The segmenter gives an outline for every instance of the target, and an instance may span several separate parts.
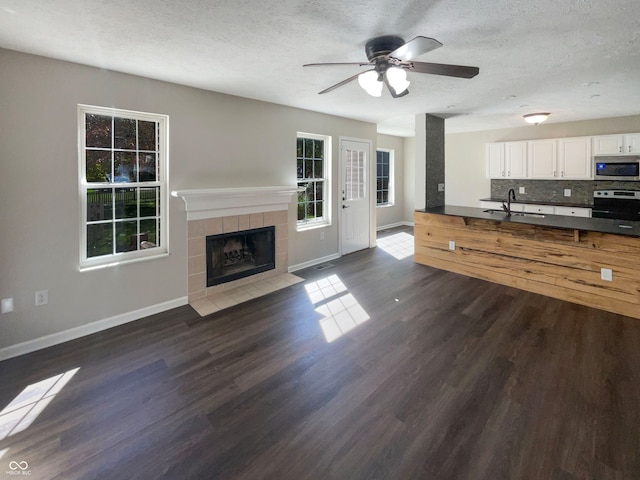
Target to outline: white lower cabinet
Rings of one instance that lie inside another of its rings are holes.
[[[524,212],[529,213],[554,214],[555,212],[555,207],[551,205],[540,205],[524,204]]]
[[[574,216],[581,217],[591,217],[592,213],[591,208],[576,207],[556,206],[555,209],[555,214],[558,215]]]

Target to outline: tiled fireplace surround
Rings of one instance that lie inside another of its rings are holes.
[[[217,293],[287,272],[288,264],[288,210],[277,211],[230,216],[188,221],[188,293],[189,303]],[[255,228],[267,227],[268,226],[275,226],[275,242],[276,264],[275,269],[211,287],[206,287],[206,249],[205,240],[207,236],[225,233],[233,233]]]
[[[250,188],[233,188],[173,191],[172,196],[184,199],[187,214],[188,298],[190,304],[214,295],[269,278],[281,275],[288,272],[288,213],[291,196],[297,191],[296,187],[254,187]],[[206,236],[230,233],[269,226],[275,226],[275,269],[211,287],[206,287]]]

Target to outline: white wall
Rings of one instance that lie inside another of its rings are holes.
[[[6,347],[168,302],[183,301],[187,294],[186,217],[182,200],[170,198],[170,256],[166,258],[79,273],[79,213],[76,108],[79,103],[165,114],[170,115],[170,189],[281,185],[296,185],[295,144],[297,131],[331,135],[333,139],[333,159],[332,178],[337,186],[339,135],[376,141],[376,125],[196,89],[0,49],[0,238],[0,298],[14,297],[16,311],[0,316],[0,352]],[[337,197],[334,193],[332,200],[333,225],[324,229],[325,239],[320,241],[320,230],[296,233],[294,203],[290,207],[289,264],[298,264],[338,253]],[[34,291],[49,289],[49,305],[34,307]]]
[[[393,176],[394,204],[391,206],[376,207],[376,225],[379,228],[404,222],[404,165],[405,161],[404,150],[404,139],[400,137],[378,134],[377,137],[377,149],[386,149],[394,151],[394,169]]]
[[[491,130],[476,132],[445,135],[445,201],[447,205],[479,206],[479,199],[490,197],[490,180],[486,178],[485,143],[508,141],[600,135],[601,134],[634,133],[640,132],[640,116],[623,117],[551,124],[532,125],[509,129]]]

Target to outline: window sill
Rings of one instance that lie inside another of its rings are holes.
[[[92,271],[117,266],[142,262],[168,257],[170,252],[164,251],[151,255],[139,256],[132,258],[122,258],[124,259],[113,258],[109,261],[102,261],[99,263],[90,263],[88,262],[79,266],[79,271],[82,272]]]
[[[318,222],[318,223],[299,225],[296,226],[296,232],[300,232],[322,228],[329,227],[331,226],[331,223],[327,222]]]
[[[395,205],[392,203],[388,203],[390,204],[384,204],[376,205],[376,208],[385,208],[392,207]]]

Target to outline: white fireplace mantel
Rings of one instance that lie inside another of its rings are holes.
[[[171,192],[172,197],[181,197],[185,204],[185,210],[187,214],[187,220],[196,220],[228,216],[283,210],[288,209],[291,200],[291,196],[301,190],[296,186],[269,186],[263,187],[224,188],[176,190]]]

